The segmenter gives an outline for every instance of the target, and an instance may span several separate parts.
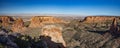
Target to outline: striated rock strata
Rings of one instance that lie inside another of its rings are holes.
[[[117,17],[111,16],[87,16],[89,17],[85,17],[85,20],[84,18],[83,22],[88,23],[102,23],[107,21],[111,21],[115,18]],[[119,16],[118,18],[120,18]]]
[[[2,24],[2,26],[9,26],[10,25],[10,21],[14,21],[13,20],[11,17],[7,16],[0,16],[0,21]]]
[[[30,27],[40,27],[44,25],[45,24],[60,23],[63,23],[63,19],[62,21],[61,19],[50,16],[36,16],[31,18],[31,22],[29,26]]]
[[[23,20],[21,18],[17,18],[19,19],[16,19],[12,26],[12,31],[15,32],[20,32],[25,30],[25,28]]]

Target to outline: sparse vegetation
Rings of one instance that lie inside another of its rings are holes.
[[[70,22],[67,24],[61,24],[57,23],[51,24],[53,23],[43,24],[46,25],[54,25],[61,26],[63,28],[62,33],[64,39],[67,45],[67,48],[120,48],[120,37],[116,37],[112,35],[110,34],[112,33],[109,33],[110,26],[112,22],[110,21],[112,20],[107,20],[106,22],[98,23],[88,23],[81,21],[83,22],[78,21],[81,19],[72,19],[74,20],[69,20],[71,21],[67,20],[68,21]],[[19,35],[13,35],[14,33],[15,32],[11,31],[11,26],[9,26],[5,27],[1,25],[1,22],[0,25],[0,38],[2,38],[2,36],[5,38],[9,39],[10,41],[14,43],[20,48],[44,48],[45,46],[43,41],[41,41],[40,36],[42,27],[32,28],[27,26],[31,25],[30,24],[30,21],[25,21],[27,22],[24,22],[25,27],[26,27],[28,28],[24,31],[18,34],[21,34]],[[5,44],[1,43],[1,39],[0,40],[0,48],[8,48],[12,46],[9,45],[8,47],[8,45],[5,41]],[[5,32],[5,35],[4,35],[1,33]],[[118,20],[118,25],[120,24]],[[2,41],[4,41],[3,39]],[[12,23],[11,24],[12,26]]]
[[[26,28],[27,27],[30,25],[30,21],[26,21],[24,24]]]

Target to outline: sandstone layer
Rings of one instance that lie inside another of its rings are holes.
[[[30,21],[32,22],[30,23],[29,27],[40,27],[44,25],[44,24],[48,24],[59,23],[63,23],[63,19],[62,21],[61,19],[50,16],[34,16],[36,17],[32,17]]]
[[[109,21],[112,21],[115,17],[116,19],[116,17],[112,16],[87,16],[89,17],[85,17],[85,20],[84,18],[83,22],[88,23],[101,23]],[[120,17],[117,17],[117,18],[120,18]]]
[[[62,33],[62,28],[58,26],[52,25],[47,25],[43,27],[42,30],[41,36],[47,36],[51,37],[51,41],[55,42],[56,43],[62,43],[63,46],[66,47],[66,44],[63,38]],[[47,42],[49,45],[53,46],[55,45],[53,45],[48,42]],[[50,48],[51,48],[51,47],[50,46]]]
[[[12,31],[15,32],[20,32],[25,30],[25,28],[23,20],[21,18],[17,18],[14,22],[12,26]]]
[[[10,21],[14,20],[10,17],[8,16],[0,16],[0,21],[2,24],[2,26],[9,26],[10,25]]]

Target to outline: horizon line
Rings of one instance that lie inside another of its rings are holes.
[[[85,15],[73,14],[35,14],[25,13],[21,13],[19,14],[0,14],[0,16],[120,16],[120,15]]]

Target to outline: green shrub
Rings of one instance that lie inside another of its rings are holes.
[[[1,44],[0,43],[0,48],[5,48],[5,46]]]

